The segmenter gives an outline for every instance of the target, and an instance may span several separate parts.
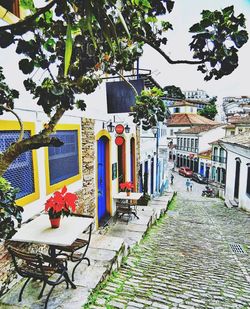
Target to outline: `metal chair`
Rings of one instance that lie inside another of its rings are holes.
[[[82,232],[84,233],[88,232],[88,240],[84,239],[78,238],[69,246],[53,246],[55,250],[59,250],[56,252],[56,256],[66,256],[69,261],[76,262],[76,264],[72,271],[72,281],[74,281],[74,277],[75,271],[78,265],[84,260],[88,261],[88,266],[90,266],[90,259],[85,256],[89,247],[92,231],[92,223],[87,230]],[[93,218],[93,216],[84,215],[80,214],[73,214],[73,216],[89,218]],[[77,251],[84,248],[84,250],[82,253],[78,253]]]
[[[12,257],[14,263],[15,269],[19,275],[27,279],[22,287],[20,292],[18,301],[21,302],[23,292],[30,279],[42,280],[43,284],[42,288],[38,297],[39,300],[43,295],[44,290],[47,284],[52,286],[46,298],[44,309],[48,308],[47,307],[48,301],[54,288],[58,285],[65,282],[68,289],[69,283],[72,288],[76,289],[76,287],[71,281],[69,277],[66,269],[64,265],[64,259],[53,259],[46,255],[39,253],[37,254],[24,252],[12,246],[8,246],[7,248]],[[56,273],[60,274],[54,279],[50,278]]]

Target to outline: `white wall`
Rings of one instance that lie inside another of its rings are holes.
[[[212,147],[208,144],[210,143],[225,136],[225,130],[224,130],[221,125],[220,127],[215,128],[208,131],[203,132],[199,134],[199,152],[202,152],[207,150],[211,148]]]
[[[240,174],[239,195],[239,207],[244,209],[250,212],[250,196],[246,194],[247,176],[247,172],[248,168],[247,164],[250,164],[250,149],[245,149],[237,146],[233,146],[228,144],[223,144],[227,149],[228,156],[227,167],[226,186],[225,193],[225,197],[226,201],[234,200],[234,192],[235,176],[235,172],[236,158],[240,158],[241,162],[240,169]]]

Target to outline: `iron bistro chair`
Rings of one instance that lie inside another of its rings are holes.
[[[74,277],[75,271],[78,265],[84,260],[88,261],[88,266],[90,266],[90,259],[85,256],[89,247],[90,241],[91,240],[92,228],[93,223],[90,225],[87,230],[82,232],[84,233],[89,232],[87,241],[86,239],[77,238],[71,245],[67,246],[53,246],[53,250],[54,249],[59,251],[56,251],[56,256],[66,256],[69,261],[76,262],[76,264],[72,271],[72,281],[74,281]],[[91,218],[93,219],[93,216],[84,215],[80,214],[72,214],[72,216]],[[81,249],[83,249],[84,247],[84,251],[82,252],[76,253]]]
[[[19,275],[27,279],[22,287],[20,292],[18,301],[21,302],[23,292],[30,279],[35,279],[43,281],[43,285],[38,298],[39,300],[43,295],[44,290],[47,284],[52,286],[46,298],[45,304],[44,308],[46,309],[50,295],[55,287],[65,281],[68,289],[69,283],[74,290],[76,287],[72,282],[69,277],[65,266],[63,265],[64,261],[63,259],[53,259],[46,255],[39,253],[37,254],[24,252],[12,246],[8,246],[7,248],[12,257],[14,263],[15,269]],[[56,273],[60,274],[54,279],[50,278]]]

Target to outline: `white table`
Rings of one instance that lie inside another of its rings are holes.
[[[136,200],[140,199],[140,198],[143,194],[144,193],[131,192],[129,196],[128,196],[126,192],[120,192],[114,195],[113,196],[114,199],[127,200]]]
[[[75,217],[77,216],[61,217],[60,228],[51,228],[49,218],[47,214],[41,214],[40,216],[29,222],[25,224],[23,224],[16,234],[12,237],[11,241],[15,241],[28,242],[40,244],[47,244],[53,246],[68,246],[72,244],[75,240],[83,231],[87,230],[89,226],[93,223],[93,218]]]
[[[126,192],[120,192],[114,195],[113,194],[113,199],[122,201],[126,201],[130,202],[132,200],[139,200],[143,193],[131,192],[128,196]],[[122,214],[129,214],[129,218],[130,218],[130,214],[132,214],[138,219],[136,206],[134,210],[131,207],[130,203],[125,204],[124,202],[124,206],[127,206],[127,211],[125,208],[125,212]],[[119,208],[118,211],[119,213]],[[122,206],[121,208],[123,208]]]

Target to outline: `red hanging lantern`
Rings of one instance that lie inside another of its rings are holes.
[[[116,124],[115,130],[117,134],[122,134],[124,131],[124,126],[122,124],[118,124],[117,126]]]
[[[115,138],[115,142],[117,146],[121,146],[124,142],[124,138],[122,136],[118,136]]]

